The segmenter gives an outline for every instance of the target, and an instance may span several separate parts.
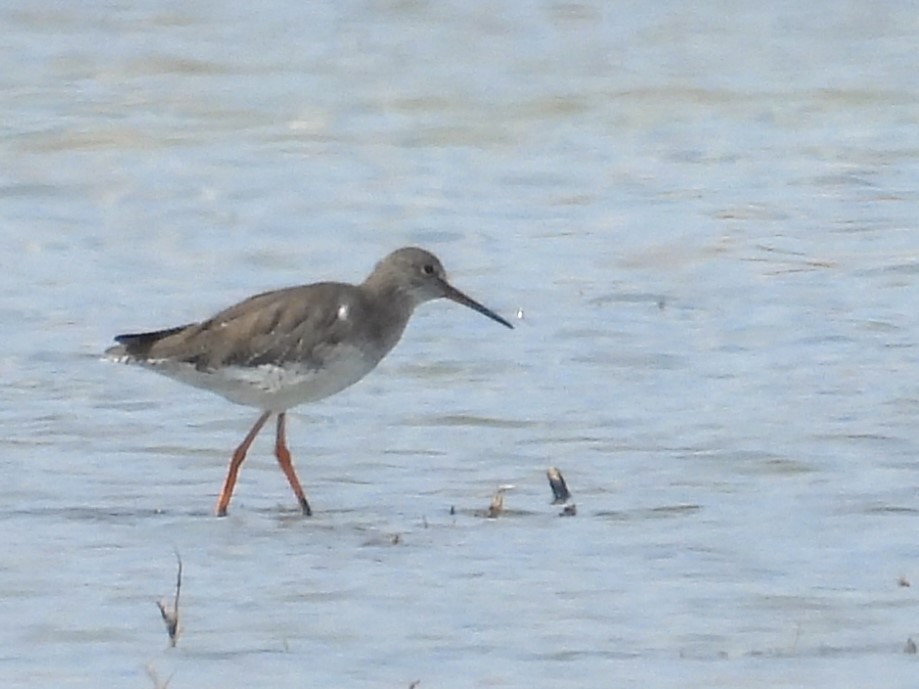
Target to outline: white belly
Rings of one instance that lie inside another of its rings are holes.
[[[311,369],[301,364],[289,363],[282,366],[267,364],[254,367],[229,366],[210,371],[197,369],[192,365],[163,359],[133,362],[187,384],[214,392],[233,402],[267,411],[281,412],[304,403],[317,401],[341,391],[359,381],[377,365],[379,359],[368,358],[360,349],[339,345],[335,356],[328,359],[322,369]]]

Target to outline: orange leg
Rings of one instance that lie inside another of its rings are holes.
[[[225,516],[236,482],[239,469],[245,458],[248,450],[255,438],[270,416],[270,411],[262,414],[245,438],[233,454],[228,470],[227,476],[216,506],[216,515],[220,517]]]
[[[291,456],[286,444],[285,427],[285,421],[286,413],[280,412],[277,418],[277,430],[275,450],[275,455],[282,470],[287,478],[290,485],[299,502],[302,511],[305,516],[311,516],[312,513],[311,508],[302,488],[293,466]]]

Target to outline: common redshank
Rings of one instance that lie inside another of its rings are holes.
[[[305,516],[313,513],[295,471],[285,437],[285,412],[300,404],[317,401],[340,392],[366,376],[396,346],[416,306],[442,297],[473,309],[510,329],[511,323],[452,286],[439,259],[424,249],[408,247],[396,250],[381,260],[361,285],[333,282],[323,282],[266,292],[251,297],[203,321],[152,332],[119,335],[105,354],[114,361],[140,365],[182,382],[220,394],[232,402],[257,408],[263,412],[232,456],[215,514],[225,517],[240,467],[252,442],[273,413],[277,415],[275,454]]]

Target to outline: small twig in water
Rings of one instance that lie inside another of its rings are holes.
[[[499,486],[492,498],[490,505],[486,513],[486,517],[493,519],[501,515],[504,511],[504,495],[507,491],[512,490],[515,486],[511,484]]]
[[[552,504],[565,504],[571,497],[565,481],[559,470],[554,467],[550,467],[547,471],[547,476],[553,495],[553,500]]]
[[[503,491],[499,489],[493,496],[487,512],[487,518],[496,518],[503,512],[504,506],[504,498]]]
[[[171,607],[167,603],[160,601],[156,601],[167,630],[172,648],[176,646],[180,630],[179,627],[179,612],[180,594],[182,582],[182,571],[183,567],[181,558],[178,552],[175,552],[178,567],[174,599]]]
[[[559,516],[574,516],[578,513],[575,503],[568,503],[572,496],[563,477],[558,469],[554,467],[550,467],[547,471],[547,476],[553,495],[552,505],[560,504],[564,504],[564,508],[559,514]]]

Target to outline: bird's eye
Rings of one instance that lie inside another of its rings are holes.
[[[425,264],[422,269],[423,273],[428,276],[436,274],[435,273],[435,269],[433,265],[431,264]]]

